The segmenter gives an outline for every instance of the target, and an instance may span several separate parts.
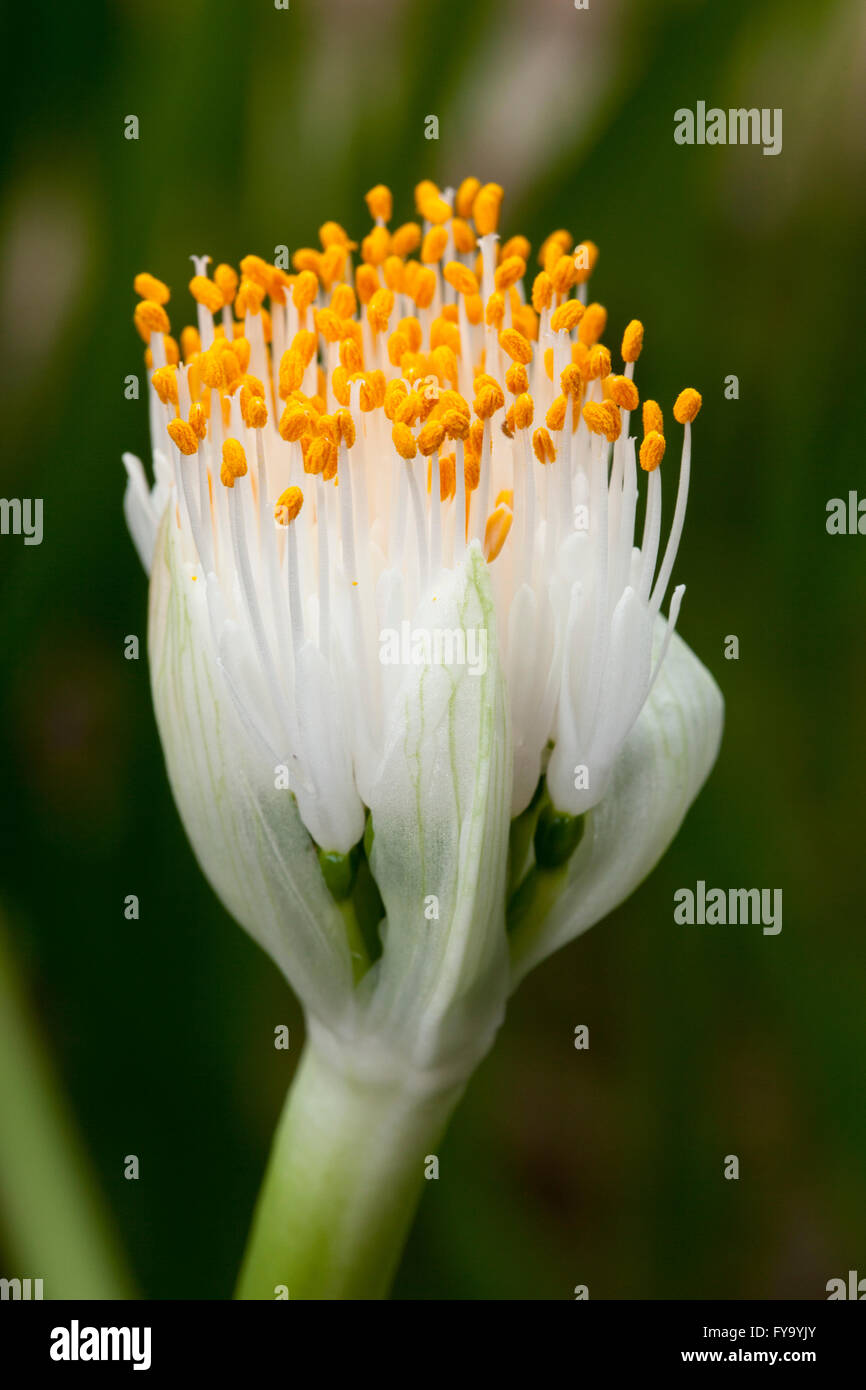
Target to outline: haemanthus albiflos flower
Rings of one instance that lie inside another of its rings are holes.
[[[469,178],[454,192],[424,181],[415,191],[419,220],[391,230],[392,197],[381,185],[366,196],[374,226],[358,245],[333,221],[320,227],[321,249],[301,249],[283,266],[248,255],[236,270],[193,256],[197,325],[170,337],[167,286],[147,273],[136,277],[136,323],[147,345],[154,480],[127,454],[127,523],[151,579],[149,646],[156,713],[175,797],[200,863],[230,910],[276,959],[304,1003],[311,1039],[273,1164],[302,1185],[345,1126],[369,1124],[376,1094],[394,1141],[372,1168],[399,1193],[408,1173],[492,1040],[509,990],[532,965],[611,910],[646,875],[670,841],[717,755],[723,705],[714,681],[674,632],[684,587],[669,589],[685,516],[697,391],[684,389],[672,407],[682,444],[674,503],[662,528],[663,410],[644,399],[640,445],[629,431],[640,401],[634,375],[644,338],[639,321],[625,326],[617,355],[602,343],[608,315],[586,292],[598,248],[557,230],[542,245],[530,291],[524,288],[531,249],[525,238],[498,239],[501,187]],[[270,1250],[270,1219],[287,1183],[270,1178],[248,1267],[259,1290],[284,1266],[286,1244],[308,1249],[301,1284],[312,1292],[356,1287],[361,1249],[389,1244],[354,1185],[339,1276],[314,1253],[334,1232],[296,1230],[298,1205],[281,1213],[295,1234]],[[306,1106],[329,1117],[305,1168],[298,1158]],[[400,1247],[396,1236],[369,1278],[381,1289]],[[647,495],[639,544],[634,533],[641,478]]]

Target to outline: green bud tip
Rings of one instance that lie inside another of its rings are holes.
[[[540,868],[551,870],[556,869],[567,863],[583,836],[586,818],[557,811],[550,803],[541,810],[534,836],[534,846],[536,862]]]

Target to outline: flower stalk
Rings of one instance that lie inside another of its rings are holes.
[[[313,1038],[307,1042],[278,1125],[265,1178],[259,1196],[236,1294],[239,1299],[382,1299],[388,1292],[421,1194],[426,1166],[464,1089],[459,1085],[431,1090],[418,1076],[363,1077],[334,1062]]]

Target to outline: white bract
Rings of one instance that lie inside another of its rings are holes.
[[[129,454],[125,515],[151,581],[150,655],[156,713],[175,797],[200,862],[229,909],[273,956],[299,993],[323,1045],[352,1046],[356,1066],[405,1065],[441,1084],[465,1073],[490,1044],[512,980],[624,898],[662,853],[714,761],[721,729],[721,699],[711,676],[673,633],[684,589],[676,588],[662,617],[685,515],[691,428],[701,397],[684,390],[673,410],[685,433],[672,522],[662,540],[663,412],[645,401],[640,452],[628,430],[638,398],[633,376],[644,333],[635,320],[623,334],[621,375],[601,341],[607,314],[585,294],[597,249],[557,232],[544,244],[529,301],[522,286],[530,247],[519,236],[500,248],[496,230],[502,190],[468,179],[456,193],[422,183],[415,192],[422,221],[390,232],[391,196],[380,186],[367,196],[375,226],[359,248],[332,222],[321,229],[322,249],[296,252],[293,273],[248,256],[237,273],[195,257],[198,327],[181,333],[181,354],[168,334],[165,286],[141,275],[136,321],[149,346],[154,484]],[[507,943],[505,917],[510,822],[529,808],[542,776],[555,811],[587,818],[558,903]],[[384,905],[379,958],[359,929],[349,890],[366,824],[368,860]],[[423,657],[384,660],[384,635],[410,632]],[[639,478],[648,476],[641,541],[634,543]],[[325,883],[317,849],[346,880],[345,892]]]

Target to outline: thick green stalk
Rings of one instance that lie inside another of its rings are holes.
[[[426,1168],[463,1089],[461,1085],[433,1093],[415,1089],[406,1081],[373,1081],[348,1075],[325,1058],[313,1042],[308,1042],[281,1116],[254,1219],[236,1296],[242,1299],[273,1299],[287,1294],[292,1299],[378,1299],[387,1296],[420,1196]]]

